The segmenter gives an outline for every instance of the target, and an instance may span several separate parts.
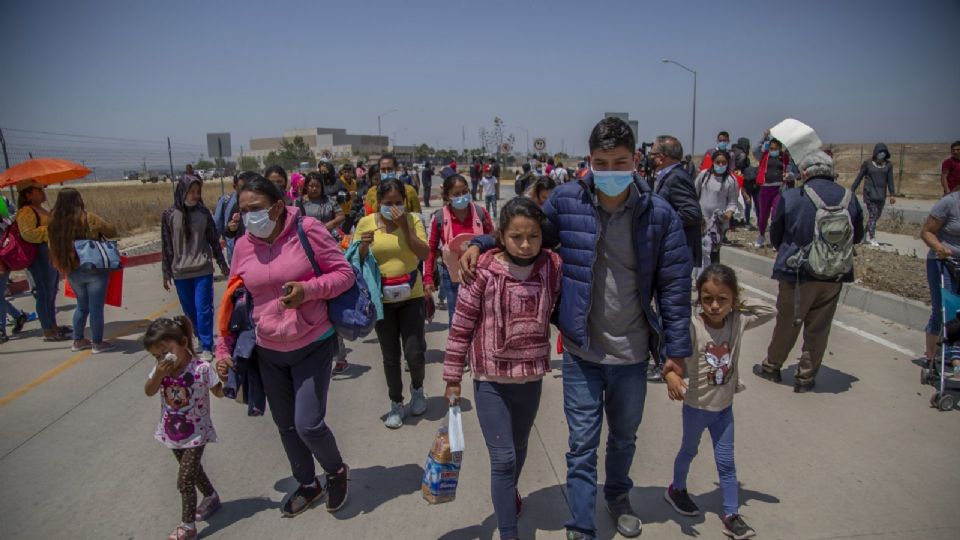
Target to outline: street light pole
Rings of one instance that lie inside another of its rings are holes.
[[[678,62],[668,59],[662,59],[662,63],[672,63],[693,74],[694,78],[693,95],[693,109],[692,107],[693,114],[692,123],[691,146],[692,147],[689,152],[691,156],[695,154],[695,140],[696,118],[696,105],[697,83],[697,72]]]
[[[519,129],[523,130],[525,133],[526,153],[528,157],[530,153],[529,150],[529,131],[527,128],[519,126],[515,126]]]
[[[380,114],[377,116],[378,126],[378,136],[382,136],[381,127],[381,118],[399,110],[399,109],[394,108],[394,109],[389,110]]]

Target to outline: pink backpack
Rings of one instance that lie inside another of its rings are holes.
[[[15,220],[3,233],[2,239],[0,239],[0,264],[8,271],[22,270],[28,268],[33,262],[36,256],[37,250],[37,245],[24,240],[20,234],[18,224]],[[38,217],[37,215],[39,225],[39,214]]]

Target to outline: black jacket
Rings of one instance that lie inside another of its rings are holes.
[[[666,174],[662,180],[654,181],[654,192],[667,200],[680,217],[694,267],[699,267],[702,262],[702,239],[701,226],[703,218],[698,196],[695,189],[693,180],[683,167],[680,163]]]

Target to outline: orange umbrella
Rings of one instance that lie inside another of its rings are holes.
[[[14,185],[27,180],[32,180],[41,185],[51,185],[69,180],[80,179],[91,173],[91,170],[75,162],[56,158],[34,158],[15,165],[0,174],[0,188]]]

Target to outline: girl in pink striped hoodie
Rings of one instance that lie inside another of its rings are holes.
[[[446,397],[453,401],[459,400],[465,360],[469,356],[474,376],[474,392],[478,418],[490,456],[491,468],[491,494],[502,540],[519,538],[517,522],[522,506],[517,484],[526,456],[527,442],[539,405],[543,376],[550,371],[550,317],[559,296],[561,280],[561,261],[558,255],[547,249],[541,249],[543,213],[530,199],[514,198],[501,211],[498,233],[499,248],[483,255],[478,262],[476,278],[470,285],[461,286],[456,309],[450,328],[442,378],[447,382]]]

